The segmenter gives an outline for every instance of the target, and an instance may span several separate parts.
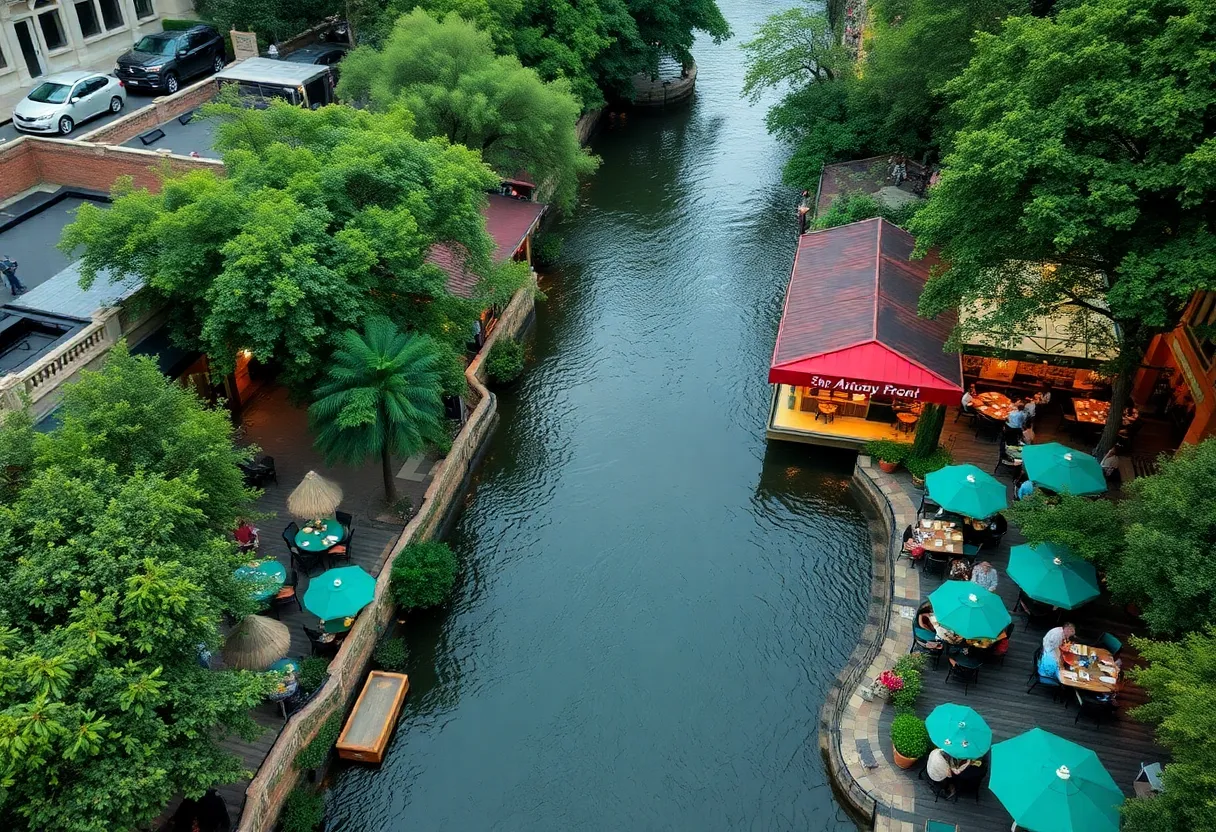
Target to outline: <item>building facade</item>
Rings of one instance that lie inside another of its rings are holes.
[[[1180,442],[1197,443],[1210,436],[1216,435],[1216,292],[1198,292],[1192,299],[1180,325],[1173,331],[1155,338],[1145,356],[1144,366],[1137,379],[1134,396],[1138,403],[1146,403],[1150,411],[1166,417],[1170,421],[1174,439]]]
[[[55,72],[78,68],[111,72],[115,60],[143,36],[161,30],[163,18],[193,18],[192,0],[0,0],[0,121],[8,120],[13,105],[36,83],[36,79]]]

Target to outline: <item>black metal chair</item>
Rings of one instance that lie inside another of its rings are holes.
[[[1005,468],[1009,473],[1015,477],[1023,471],[1021,463],[1008,454],[1007,449],[1007,445],[1004,441],[1000,441],[999,450],[996,464],[993,471],[994,476],[999,474],[1002,468]]]
[[[965,418],[969,420],[974,424],[979,415],[973,408],[960,404],[954,420],[956,424],[961,418]]]
[[[1050,625],[1060,618],[1060,611],[1047,604],[1036,601],[1025,594],[1023,590],[1019,589],[1019,594],[1011,610],[1011,614],[1020,614],[1024,616],[1028,626],[1035,623],[1042,625]]]
[[[311,577],[314,570],[319,567],[323,570],[327,566],[322,553],[305,552],[296,546],[295,537],[299,530],[298,524],[293,521],[284,530],[282,536],[291,555],[291,564]]]
[[[277,473],[274,458],[270,456],[262,456],[257,461],[246,463],[240,465],[246,486],[261,488],[268,482],[273,482],[277,484]]]
[[[1004,423],[980,413],[975,423],[975,437],[978,439],[984,439],[988,441],[997,441],[1000,437],[1004,427]]]
[[[1052,689],[1053,701],[1059,701],[1063,699],[1066,708],[1069,701],[1062,696],[1063,686],[1057,678],[1042,676],[1039,672],[1039,665],[1043,651],[1041,646],[1035,649],[1032,662],[1032,667],[1027,682],[1027,695],[1038,686]]]
[[[927,754],[925,764],[921,765],[917,775],[918,779],[924,779],[928,784],[930,789],[934,796],[935,803],[944,798],[947,802],[957,799],[957,792],[951,793],[949,781],[936,781],[927,776]]]
[[[972,794],[976,803],[979,803],[981,790],[987,775],[990,770],[990,765],[985,764],[980,766],[969,766],[960,773],[952,777],[950,781],[955,788],[955,798],[956,802],[963,794],[968,792]]]
[[[1078,723],[1082,715],[1089,714],[1094,721],[1095,730],[1101,726],[1103,717],[1113,718],[1116,712],[1115,701],[1111,695],[1097,695],[1073,689],[1078,706],[1078,712],[1074,720],[1074,726]]]
[[[960,653],[948,655],[949,668],[946,677],[946,683],[952,678],[962,681],[964,685],[964,695],[968,693],[970,684],[979,684],[979,670],[982,665],[982,660]]]
[[[945,651],[945,645],[938,638],[936,633],[924,629],[914,623],[912,644],[909,650],[909,654],[920,652],[933,657],[934,669],[938,669],[941,657]]]
[[[292,568],[289,576],[289,580],[278,593],[269,599],[269,608],[274,617],[279,619],[279,609],[284,606],[289,606],[292,602],[297,605],[298,610],[302,611],[302,605],[298,593],[298,573],[296,569]]]
[[[925,574],[931,574],[936,573],[944,578],[951,558],[947,553],[930,548],[926,548],[924,559],[924,570]]]
[[[342,542],[336,544],[327,551],[326,554],[332,564],[340,561],[344,561],[349,564],[351,561],[351,554],[353,547],[353,538],[356,531],[351,527],[347,532]]]
[[[304,631],[310,642],[313,656],[336,656],[341,642],[337,638],[326,641],[322,640],[323,635],[320,631],[314,630],[305,625],[302,625]]]
[[[926,493],[921,496],[921,498],[917,512],[917,517],[923,517],[929,514],[934,514],[940,510],[941,506]]]

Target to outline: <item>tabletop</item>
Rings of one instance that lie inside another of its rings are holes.
[[[915,536],[925,548],[926,552],[934,552],[950,554],[962,554],[964,550],[963,535],[961,531],[955,529],[954,524],[941,521],[921,520],[915,532]]]
[[[963,644],[981,649],[985,649],[996,643],[1000,639],[980,638],[965,639],[955,633],[938,624],[937,618],[934,613],[929,612],[929,620],[932,625],[934,630],[942,640],[955,645]]]
[[[1066,658],[1069,653],[1080,659],[1088,661],[1091,655],[1097,660],[1085,668],[1074,665],[1071,669],[1061,668],[1058,675],[1062,685],[1100,694],[1110,693],[1119,689],[1121,685],[1121,672],[1111,653],[1105,649],[1079,644],[1071,644],[1062,649],[1061,655]],[[1110,679],[1109,683],[1103,679]]]
[[[335,517],[322,520],[320,527],[309,524],[302,527],[295,536],[296,545],[302,549],[311,552],[325,552],[345,538],[345,530]]]
[[[1014,409],[1013,403],[1006,395],[992,391],[979,394],[974,397],[972,407],[984,415],[1003,422]]]
[[[1101,425],[1105,424],[1109,412],[1110,402],[1091,399],[1076,399],[1073,403],[1078,422]],[[1133,407],[1129,415],[1125,413],[1123,420],[1124,427],[1139,418],[1139,412]]]
[[[238,579],[251,581],[256,587],[253,596],[256,600],[263,601],[268,599],[277,593],[284,585],[286,578],[286,568],[276,560],[257,561],[238,567],[233,573]]]

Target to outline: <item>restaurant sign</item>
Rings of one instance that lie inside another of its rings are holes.
[[[921,399],[921,387],[904,387],[891,384],[866,382],[837,377],[833,378],[817,375],[813,375],[808,386],[821,389],[828,389],[852,393],[860,393],[869,396],[881,395],[909,399]]]

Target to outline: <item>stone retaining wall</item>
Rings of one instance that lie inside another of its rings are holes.
[[[536,287],[534,274],[532,283],[517,292],[499,318],[495,329],[465,372],[470,389],[469,402],[474,405],[470,417],[453,442],[451,451],[437,467],[420,509],[401,534],[378,577],[374,601],[361,613],[334,661],[329,666],[330,677],[320,692],[287,722],[246,791],[246,803],[238,824],[238,832],[270,832],[287,795],[296,783],[299,773],[294,767],[295,756],[315,735],[332,713],[345,713],[362,686],[366,669],[379,636],[389,627],[396,609],[388,590],[392,563],[408,543],[429,539],[440,529],[467,486],[468,475],[497,419],[495,396],[484,386],[483,360],[499,337],[514,337],[527,327],[535,305]]]

